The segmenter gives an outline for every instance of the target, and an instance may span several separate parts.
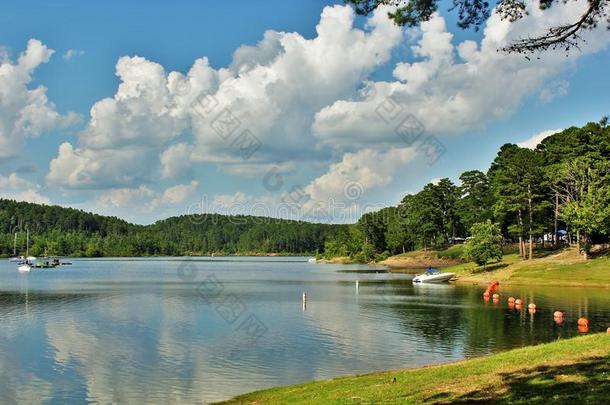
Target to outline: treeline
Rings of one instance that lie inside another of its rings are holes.
[[[333,238],[346,227],[341,225],[314,224],[305,222],[249,216],[228,216],[213,214],[174,217],[146,226],[132,224],[115,217],[108,217],[69,208],[41,205],[0,199],[0,255],[8,256],[13,254],[14,235],[17,234],[17,255],[25,254],[27,228],[30,234],[30,254],[37,256],[44,255],[99,257],[104,256],[141,256],[164,255],[172,256],[191,255],[254,253],[263,254],[270,253],[305,254],[323,251],[325,240]]]
[[[416,249],[445,246],[453,240],[470,236],[472,226],[489,220],[499,225],[505,240],[517,242],[522,258],[531,258],[536,240],[544,241],[544,234],[554,245],[561,242],[559,235],[568,243],[576,241],[586,258],[593,243],[606,243],[610,232],[610,128],[606,117],[598,123],[590,123],[581,128],[572,127],[545,139],[533,150],[512,144],[502,146],[487,172],[475,170],[463,173],[459,178],[459,186],[446,178],[434,184],[427,184],[419,193],[405,196],[399,205],[363,215],[357,224],[339,232],[336,237],[326,243],[325,256],[349,256],[360,261],[366,261]]]

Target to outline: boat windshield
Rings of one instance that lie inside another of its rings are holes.
[[[431,275],[436,274],[440,274],[440,271],[437,269],[429,267],[426,271],[426,274]]]

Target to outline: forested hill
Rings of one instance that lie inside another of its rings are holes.
[[[344,226],[340,225],[318,224],[296,221],[248,216],[228,216],[213,214],[174,217],[147,226],[131,224],[121,219],[89,213],[80,210],[0,199],[0,256],[13,255],[14,233],[18,235],[17,254],[25,253],[26,237],[26,227],[30,232],[30,254],[41,255],[46,251],[49,255],[94,257],[101,256],[193,255],[251,253],[283,253],[302,254],[322,251],[326,240],[335,236]]]

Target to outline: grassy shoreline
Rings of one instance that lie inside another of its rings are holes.
[[[601,257],[584,261],[575,250],[565,250],[558,252],[553,252],[541,257],[530,260],[521,260],[517,254],[509,254],[504,256],[502,261],[483,268],[470,263],[462,264],[446,268],[445,271],[454,272],[458,276],[457,283],[484,284],[497,280],[506,285],[562,286],[601,288],[610,288],[610,260],[606,257]]]
[[[468,403],[477,402],[544,404],[550,402],[582,401],[586,403],[601,403],[610,397],[610,334],[594,334],[527,347],[442,365],[345,377],[259,391],[239,396],[222,404],[365,404],[374,403]]]
[[[610,288],[610,259],[606,254],[585,261],[575,248],[555,251],[541,250],[536,253],[536,257],[532,260],[522,260],[517,253],[506,253],[500,262],[489,264],[485,266],[478,266],[473,263],[456,262],[448,263],[451,259],[447,259],[447,254],[442,251],[438,252],[412,252],[406,255],[394,256],[383,262],[377,264],[385,265],[393,272],[407,272],[411,273],[416,269],[430,265],[441,268],[446,272],[456,273],[457,278],[455,282],[459,284],[488,284],[495,280],[507,285],[565,286],[582,287]]]

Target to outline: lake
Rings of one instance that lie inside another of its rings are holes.
[[[353,265],[312,265],[303,257],[242,258],[237,256],[190,259],[172,258],[146,259],[73,259],[73,265],[51,270],[33,269],[30,274],[18,274],[16,266],[3,259],[0,265],[0,403],[26,402],[31,403],[117,402],[146,403],[175,402],[206,403],[263,388],[343,375],[439,363],[577,335],[576,319],[582,315],[591,319],[591,332],[604,331],[610,324],[610,296],[607,289],[501,287],[500,305],[482,301],[483,286],[412,285],[409,275],[388,273],[382,268]],[[538,304],[536,314],[508,309],[505,302],[509,295]],[[567,312],[563,326],[554,323],[552,313],[557,309]],[[302,299],[303,291],[308,295],[305,308]]]

